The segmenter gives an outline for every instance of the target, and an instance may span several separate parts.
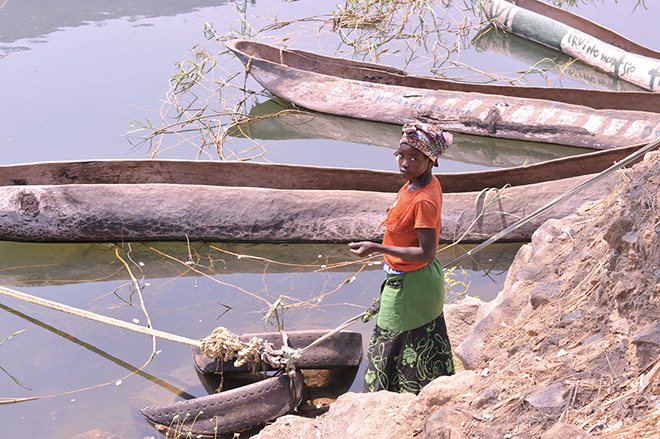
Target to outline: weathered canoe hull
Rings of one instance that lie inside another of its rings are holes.
[[[120,241],[183,240],[257,242],[347,242],[359,240],[382,240],[383,229],[380,225],[395,195],[386,192],[309,190],[291,190],[192,185],[150,184],[127,185],[95,184],[89,185],[33,186],[0,186],[0,240],[43,242],[105,242]],[[479,217],[482,208],[492,200],[495,194],[483,192],[445,193],[443,203],[443,227],[440,242],[452,242],[463,235],[463,242],[479,242],[498,232],[589,177],[581,176],[563,180],[504,188],[485,216]],[[564,217],[585,202],[604,198],[614,189],[619,176],[615,176],[579,194],[507,236],[504,240],[514,241],[529,240],[534,230],[547,219]]]
[[[87,160],[81,161],[43,162],[0,166],[0,187],[56,186],[63,185],[117,185],[166,184],[192,186],[246,187],[285,190],[366,191],[396,193],[405,182],[398,172],[360,169],[245,162],[174,160]],[[489,187],[501,188],[506,185],[519,186],[600,172],[639,149],[640,145],[620,148],[549,160],[543,162],[510,168],[458,173],[435,173],[436,177],[440,180],[444,193],[480,191]]]
[[[210,162],[163,160],[101,160],[73,162],[54,162],[0,166],[0,240],[40,242],[191,241],[262,242],[348,242],[358,240],[380,240],[384,232],[380,224],[403,181],[399,173],[373,170],[234,162]],[[587,179],[587,174],[597,173],[637,150],[637,146],[597,152],[515,168],[464,173],[438,174],[444,193],[442,242],[452,242],[460,236],[464,242],[479,242]],[[616,176],[584,191],[504,238],[509,241],[528,240],[535,229],[546,219],[564,216],[583,203],[604,197],[613,189]],[[494,203],[490,203],[496,193],[487,188],[502,189]],[[481,217],[482,205],[490,209]]]
[[[482,5],[487,18],[497,26],[516,35],[526,38],[570,56],[612,76],[629,82],[650,91],[660,91],[660,53],[636,44],[613,32],[579,16],[536,0],[486,0]]]
[[[371,64],[363,64],[299,51],[279,49],[253,41],[229,41],[227,45],[246,66],[246,70],[266,89],[275,95],[298,106],[325,113],[397,124],[418,121],[430,122],[446,130],[461,133],[600,149],[613,148],[652,141],[660,135],[660,98],[648,93],[622,92],[607,92],[591,90],[535,88],[458,84],[431,78],[408,75]]]
[[[561,76],[600,90],[644,92],[647,91],[633,84],[596,69],[582,61],[573,58],[561,52],[509,32],[502,32],[495,29],[492,25],[488,25],[479,32],[472,41],[479,51],[490,51],[542,69],[555,67],[561,70]]]

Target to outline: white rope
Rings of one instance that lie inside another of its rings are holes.
[[[449,262],[446,267],[450,267],[454,266],[485,248],[521,226],[536,218],[550,209],[573,196],[588,187],[607,177],[615,171],[624,167],[632,163],[640,158],[645,154],[660,145],[660,138],[647,144],[620,161],[616,163],[554,199],[543,206],[505,229],[494,235],[487,240],[460,256]]]
[[[88,319],[151,336],[171,341],[193,346],[202,347],[200,341],[168,333],[148,327],[141,326],[81,309],[38,297],[11,289],[6,287],[0,286],[0,293],[6,296],[18,299],[27,302]]]

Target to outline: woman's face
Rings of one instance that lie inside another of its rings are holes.
[[[433,166],[433,162],[423,153],[417,149],[403,142],[399,147],[395,154],[399,166],[399,170],[402,176],[408,181],[413,181],[428,172]]]

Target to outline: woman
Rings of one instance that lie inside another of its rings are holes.
[[[428,383],[439,376],[454,374],[454,367],[443,314],[444,294],[444,279],[442,265],[435,259],[441,227],[442,188],[432,173],[432,168],[437,165],[437,159],[452,142],[452,136],[427,124],[405,124],[399,147],[395,153],[401,174],[407,181],[398,193],[382,225],[387,226],[382,244],[367,241],[350,243],[349,250],[360,257],[378,251],[384,254],[386,278],[381,288],[380,309],[367,353],[364,391],[384,390],[417,393]]]

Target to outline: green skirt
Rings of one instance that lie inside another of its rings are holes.
[[[389,331],[376,326],[372,334],[366,357],[366,365],[364,387],[364,392],[372,392],[384,390],[402,393],[406,392],[418,394],[422,388],[436,378],[441,376],[454,374],[454,367],[450,344],[443,314],[422,327],[406,331]]]
[[[366,321],[377,313],[377,324],[373,332],[366,357],[366,367],[364,391],[376,391],[383,390],[418,393],[424,386],[437,377],[454,374],[454,368],[450,344],[443,315],[444,295],[444,279],[442,265],[436,260],[429,265],[418,270],[395,275],[389,274],[381,287],[381,295],[376,307],[367,312]]]

